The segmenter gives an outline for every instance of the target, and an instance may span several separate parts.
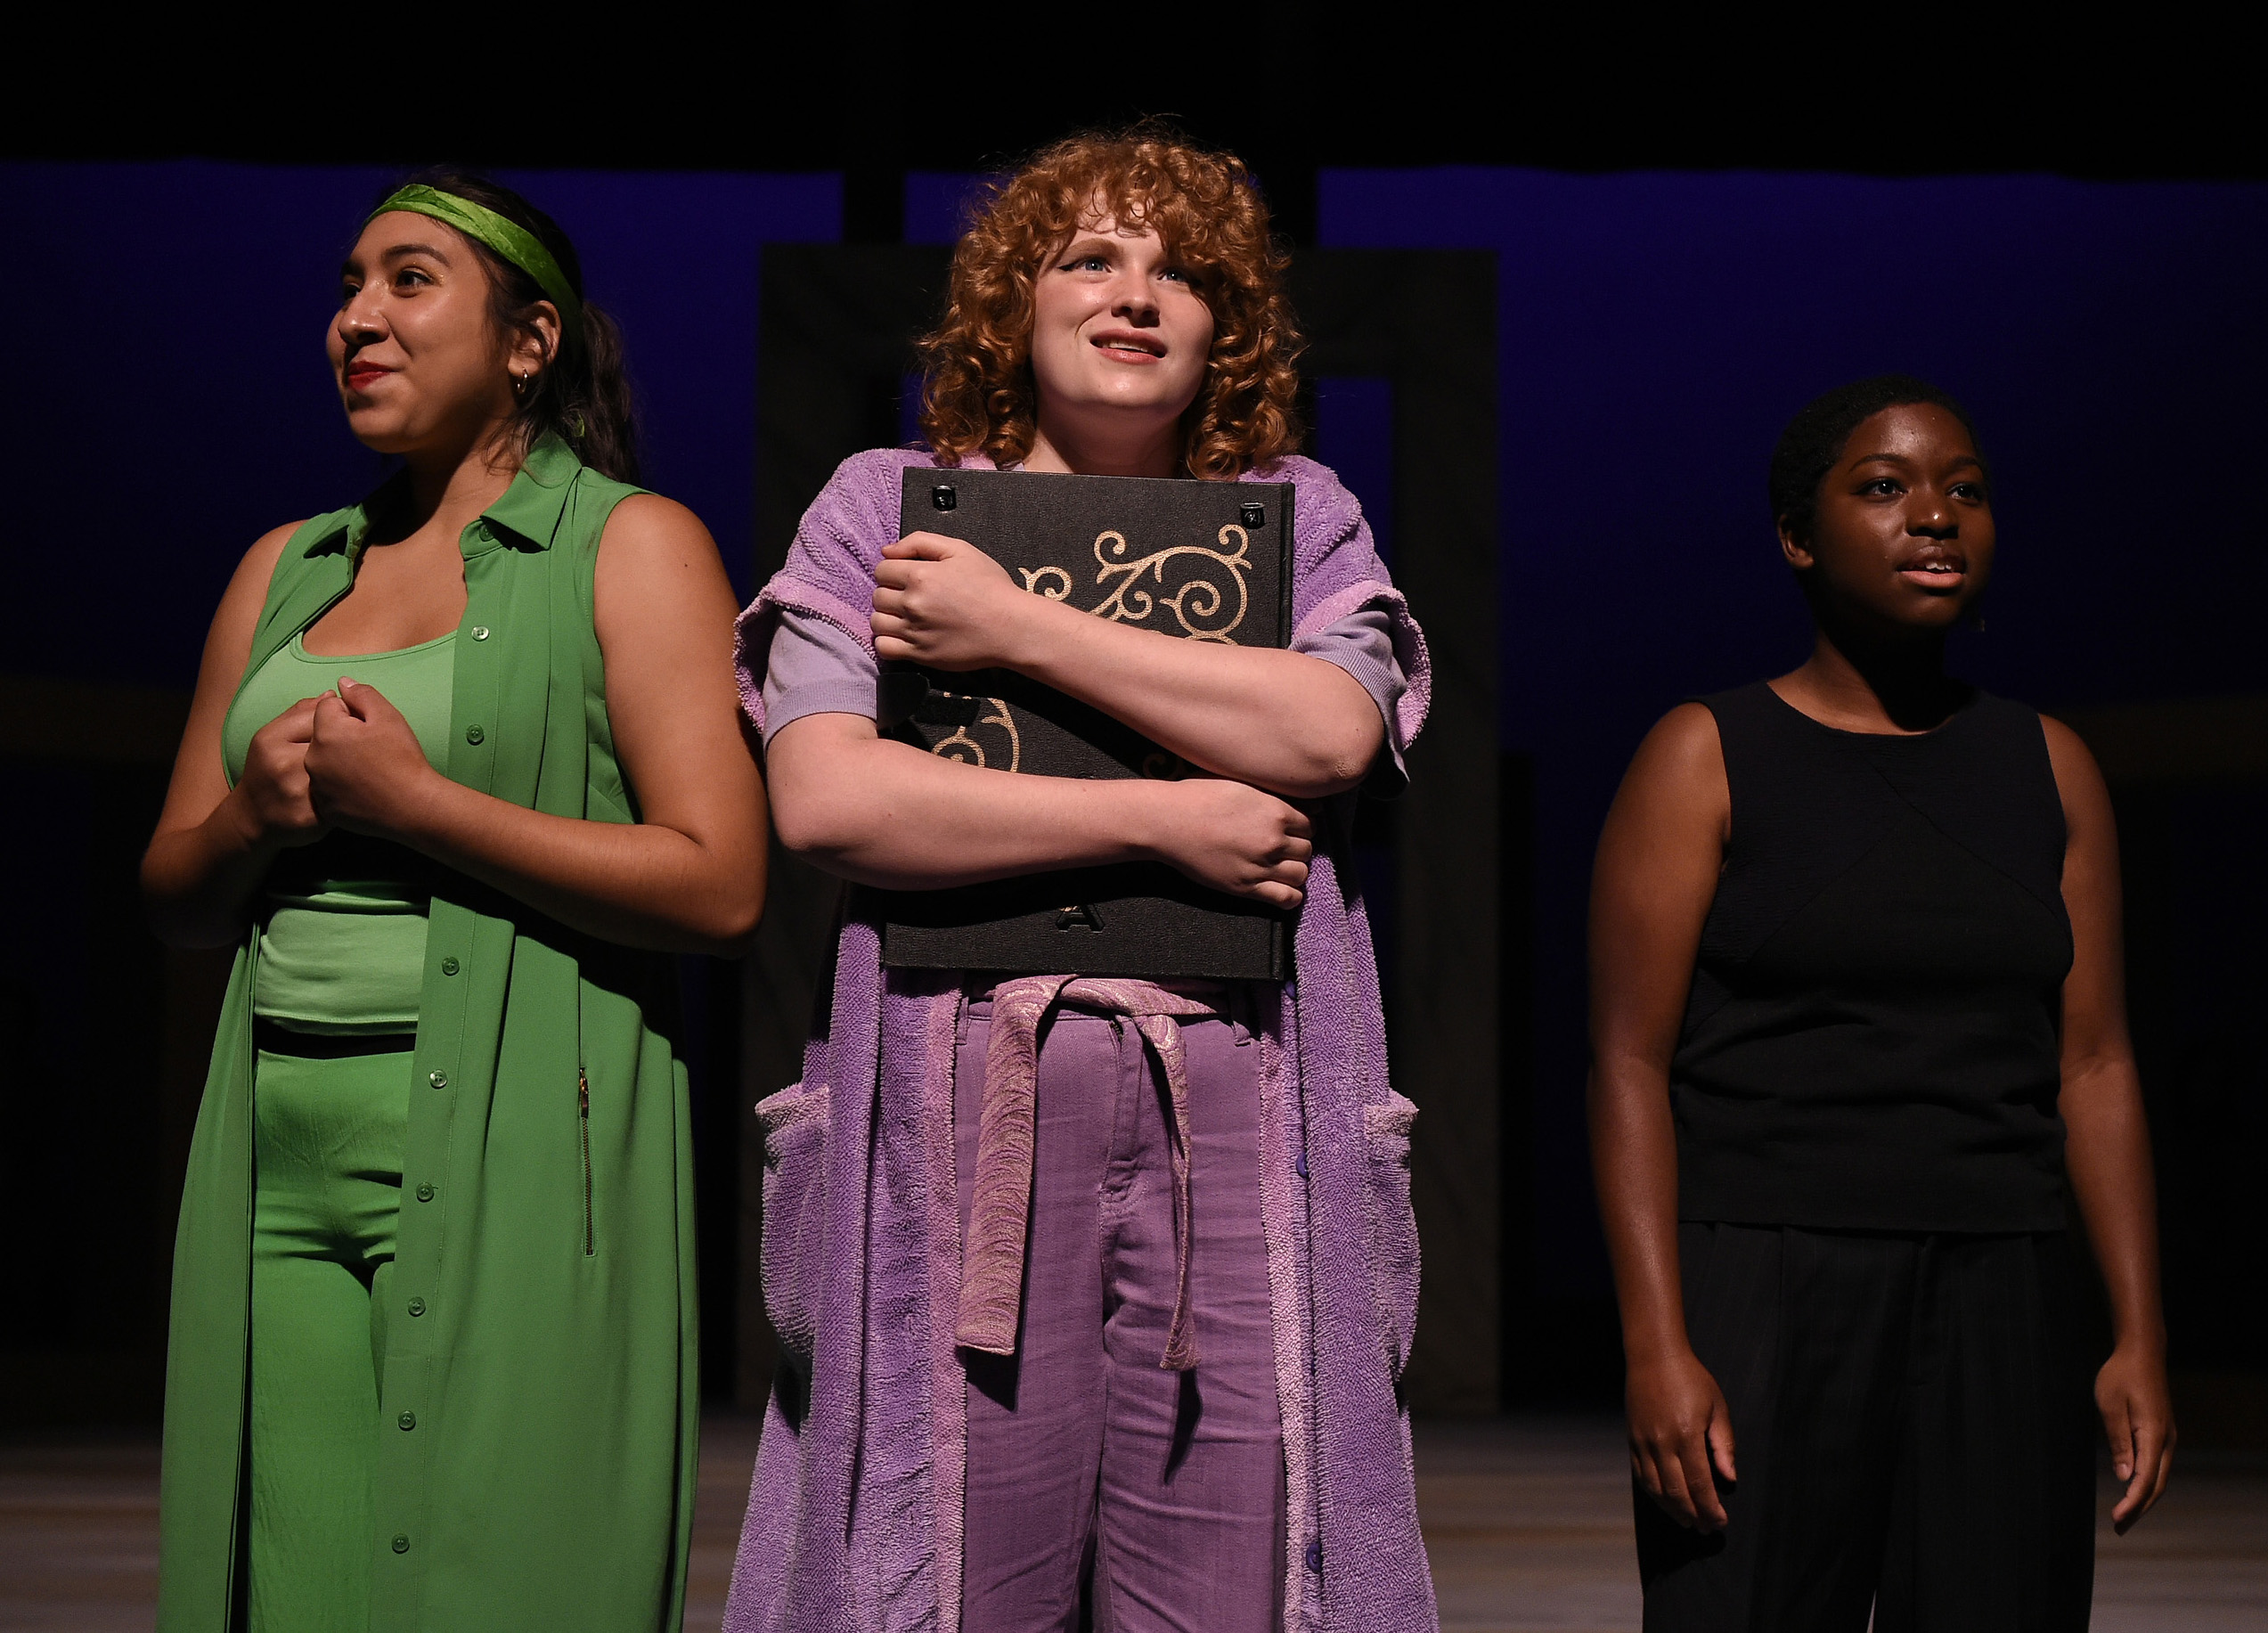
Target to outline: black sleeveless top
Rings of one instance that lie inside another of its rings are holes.
[[[1703,699],[1717,722],[1731,797],[1730,845],[1702,939],[1670,1082],[1680,1157],[1680,1216],[1687,1220],[1825,1228],[1972,1232],[2062,1229],[2062,1125],[2058,1114],[2060,990],[2072,961],[2072,938],[2060,886],[2067,830],[2040,720],[2030,708],[1981,693],[1933,733],[1906,737],[1851,733],[1816,723],[1760,683]]]

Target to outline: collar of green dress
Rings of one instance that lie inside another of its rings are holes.
[[[466,531],[461,544],[469,557],[495,543],[479,531],[483,521],[510,533],[526,546],[549,549],[559,527],[571,486],[583,463],[569,445],[556,433],[548,433],[534,442],[508,489]],[[351,561],[358,557],[383,494],[404,477],[398,474],[349,511],[345,527],[309,548],[309,556],[342,552]]]

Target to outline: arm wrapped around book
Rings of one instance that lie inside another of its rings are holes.
[[[1191,641],[1281,649],[1289,643],[1293,486],[915,468],[903,471],[901,531],[941,533],[967,541],[1000,563],[1022,588],[1103,618]],[[884,961],[905,967],[1163,977],[1281,980],[1286,973],[1286,915],[1206,889],[1158,862],[1048,873],[943,891],[869,891],[869,909],[884,922]],[[1177,756],[1099,711],[1011,671],[952,674],[910,665],[885,665],[881,693],[881,729],[940,756],[1016,773],[1090,779],[1180,778],[1191,770]]]

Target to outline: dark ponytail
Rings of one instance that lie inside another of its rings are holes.
[[[616,480],[635,484],[639,478],[636,431],[622,335],[613,318],[584,298],[579,334],[575,326],[563,326],[559,349],[517,408],[513,428],[524,448],[554,432],[567,441],[584,464]],[[556,222],[518,193],[477,173],[440,166],[404,177],[400,184],[420,184],[483,206],[535,236],[551,254],[579,298],[584,295],[582,271],[574,244]],[[532,312],[537,303],[549,298],[532,275],[469,238],[489,274],[492,317],[502,335],[533,334]]]

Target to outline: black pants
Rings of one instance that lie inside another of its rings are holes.
[[[1720,1487],[1730,1523],[1715,1536],[1686,1531],[1637,1492],[1637,1535],[1647,1633],[1865,1633],[1871,1609],[1876,1633],[2073,1633],[2088,1626],[2093,1558],[2093,1433],[2076,1269],[2064,1234],[1987,1236],[1849,1233],[1686,1222],[1679,1231],[1687,1320],[1695,1351],[1725,1393],[1736,1442],[1737,1489]]]

